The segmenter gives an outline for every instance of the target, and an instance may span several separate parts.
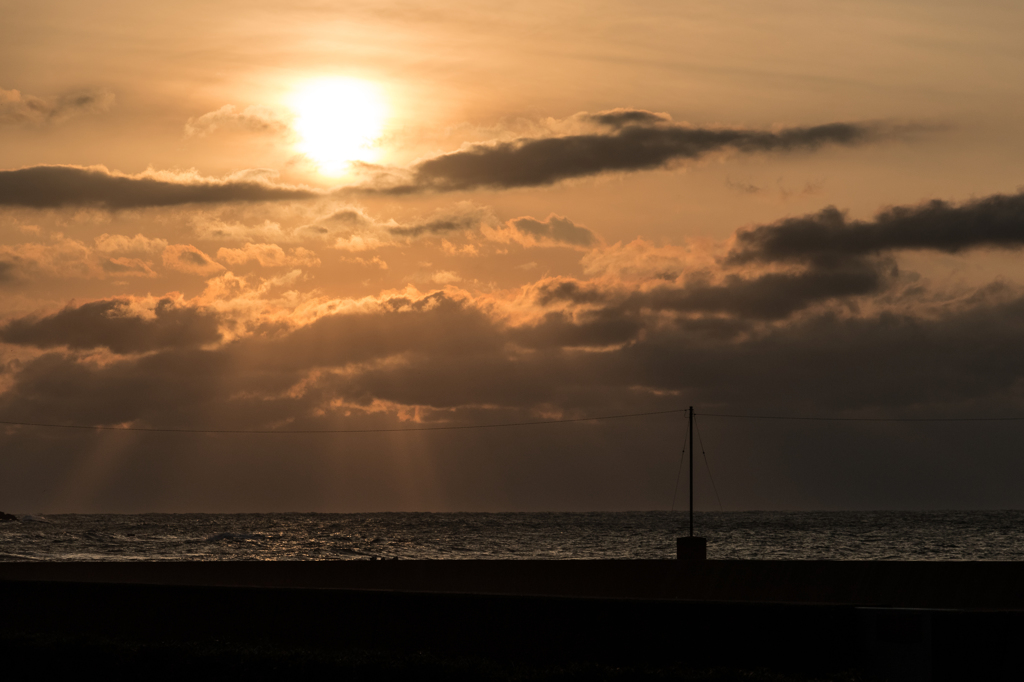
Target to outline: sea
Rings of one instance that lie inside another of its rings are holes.
[[[472,559],[588,560],[599,559],[670,559],[675,557],[675,538],[689,533],[689,516],[684,512],[649,511],[645,512],[537,513],[404,513],[124,514],[86,514],[22,515],[15,521],[0,523],[0,561],[208,561],[241,560],[292,561],[403,559],[467,560]],[[699,512],[694,515],[694,534],[707,538],[709,559],[935,561],[1024,561],[1024,511],[992,511],[752,512]]]

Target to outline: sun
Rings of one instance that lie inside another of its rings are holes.
[[[338,177],[349,172],[352,163],[357,161],[372,162],[379,153],[379,140],[383,133],[387,109],[378,88],[369,82],[352,79],[333,78],[315,81],[302,88],[294,97],[292,103],[296,116],[293,126],[300,138],[296,148],[316,163],[321,174]]]

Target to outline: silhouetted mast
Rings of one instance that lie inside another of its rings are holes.
[[[694,422],[694,409],[691,405],[688,410],[689,424],[689,447],[690,451],[689,464],[689,537],[676,537],[677,559],[689,561],[705,561],[707,557],[707,538],[694,536],[694,497],[693,493],[694,479],[693,472]]]
[[[693,495],[693,429],[694,409],[691,405],[689,408],[689,537],[694,537],[694,518]]]

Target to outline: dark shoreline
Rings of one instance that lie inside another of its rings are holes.
[[[343,649],[355,656],[412,661],[422,651],[443,663],[470,657],[498,667],[468,675],[508,679],[508,670],[524,665],[536,672],[589,664],[607,672],[642,665],[656,671],[677,670],[677,675],[650,679],[687,679],[679,670],[766,669],[783,674],[841,676],[854,669],[890,672],[902,679],[1018,679],[1016,652],[1024,632],[1024,562],[691,562],[667,561],[425,561],[74,563],[0,563],[0,601],[4,606],[4,637],[10,648],[29,635],[59,641],[85,636],[152,649],[170,642],[179,647],[214,646],[214,651],[305,651],[305,660]],[[246,657],[258,669],[262,654]],[[593,670],[579,679],[603,677]]]

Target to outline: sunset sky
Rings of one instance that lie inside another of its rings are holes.
[[[1019,2],[913,1],[391,2],[234,2],[0,1],[0,422],[200,430],[350,430],[482,425],[668,411],[694,405],[722,509],[1020,508],[1024,501],[1024,422],[920,423],[739,420],[701,413],[844,418],[1024,417],[1024,7]],[[0,510],[28,512],[254,511],[465,511],[669,509],[673,500],[686,416],[680,413],[605,421],[435,432],[331,434],[203,434],[0,426]],[[700,457],[696,480],[698,509],[721,508]]]

